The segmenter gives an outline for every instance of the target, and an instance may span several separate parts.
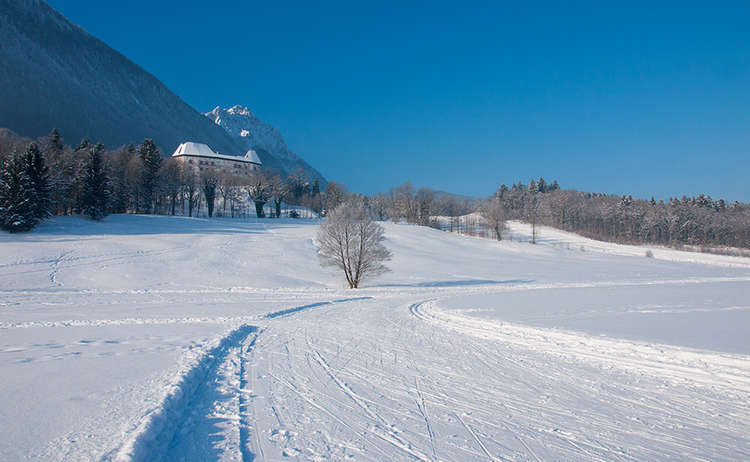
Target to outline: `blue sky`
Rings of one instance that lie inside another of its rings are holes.
[[[353,191],[373,193],[409,180],[419,186],[478,196],[490,195],[499,185],[541,176],[557,180],[566,188],[650,197],[705,193],[730,200],[750,200],[750,3],[672,3],[657,8],[628,1],[628,7],[602,7],[606,2],[422,2],[337,2],[313,7],[312,2],[152,1],[107,2],[83,0],[56,0],[48,2],[56,9],[152,73],[199,112],[240,103],[281,130],[289,146],[331,180],[344,182]]]

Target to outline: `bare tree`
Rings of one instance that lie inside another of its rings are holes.
[[[432,213],[433,205],[435,201],[435,192],[430,188],[423,187],[418,190],[416,194],[417,210],[417,223],[424,226],[429,225]]]
[[[211,172],[205,172],[201,177],[201,187],[203,192],[207,207],[208,214],[209,218],[213,217],[217,186],[219,182],[218,178]]]
[[[274,207],[274,213],[276,218],[280,218],[281,214],[281,206],[289,192],[289,186],[281,177],[277,172],[270,181],[271,197]]]
[[[498,241],[502,240],[502,235],[506,227],[506,212],[504,207],[499,198],[495,196],[481,203],[479,207],[479,213],[484,218],[487,223],[487,226],[494,232],[495,236]]]
[[[363,278],[378,276],[390,270],[382,263],[390,259],[391,254],[382,243],[384,230],[382,226],[375,222],[361,199],[355,198],[340,205],[328,213],[327,218],[320,226],[317,237],[320,246],[319,255],[322,265],[338,267],[344,271],[349,288],[357,288]]]
[[[221,216],[226,216],[226,208],[232,197],[235,193],[236,188],[239,183],[237,176],[229,172],[221,172],[218,176],[218,180],[217,189],[218,195],[222,200],[222,207]]]
[[[264,206],[271,198],[271,182],[267,177],[263,171],[258,171],[253,177],[246,189],[249,199],[255,203],[256,215],[259,218],[265,218]]]
[[[160,191],[169,201],[169,213],[174,216],[176,212],[176,206],[178,197],[182,188],[181,179],[181,166],[172,158],[167,158],[162,164],[159,171]]]
[[[183,201],[183,216],[184,214],[184,201],[187,200],[188,204],[188,216],[193,217],[193,210],[197,203],[200,196],[200,190],[195,173],[192,168],[183,166],[181,174],[182,191]]]

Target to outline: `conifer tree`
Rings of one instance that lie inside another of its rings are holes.
[[[55,127],[50,134],[49,139],[49,147],[50,153],[54,156],[59,156],[63,152],[64,146],[62,138],[59,132]]]
[[[543,177],[540,177],[537,183],[536,187],[538,191],[538,192],[545,193],[548,191],[548,187],[546,181]]]
[[[319,180],[316,178],[313,183],[311,197],[311,209],[320,214],[322,210],[322,202],[319,183]]]
[[[35,227],[38,222],[34,202],[34,191],[25,168],[24,157],[16,155],[4,161],[0,167],[0,228],[12,233],[27,231]]]
[[[39,220],[45,219],[51,215],[50,209],[51,205],[51,192],[49,175],[48,170],[43,157],[39,148],[35,143],[31,143],[28,147],[23,157],[25,171],[29,179],[31,187],[34,193],[33,203],[34,213],[35,217]]]
[[[84,136],[79,144],[75,149],[76,152],[80,151],[84,151],[90,148],[91,144],[89,138],[85,136]]]
[[[141,181],[141,193],[143,200],[142,208],[141,212],[148,214],[152,213],[152,208],[158,180],[158,174],[161,163],[161,158],[160,153],[152,139],[145,139],[138,149],[138,153],[142,164]]]
[[[110,195],[109,184],[109,179],[107,175],[102,154],[104,149],[102,144],[98,143],[95,147],[90,150],[86,163],[82,171],[80,181],[80,199],[79,208],[82,214],[86,215],[94,220],[100,220],[108,214],[108,204]]]

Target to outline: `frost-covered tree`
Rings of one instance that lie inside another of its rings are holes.
[[[391,254],[382,243],[384,230],[382,226],[376,223],[360,198],[353,198],[337,207],[328,213],[326,218],[320,226],[317,236],[317,240],[320,247],[319,254],[322,266],[334,266],[343,270],[349,288],[357,288],[362,280],[369,277],[374,277],[389,270],[383,263],[391,258]]]
[[[103,154],[104,148],[100,142],[95,147],[91,149],[81,174],[80,181],[80,199],[79,208],[83,214],[94,220],[100,220],[109,214],[109,209],[108,207],[110,198],[110,184],[104,163]]]
[[[0,167],[0,228],[12,233],[27,231],[34,228],[39,220],[34,199],[35,193],[25,167],[24,157],[16,155],[3,161]]]
[[[332,210],[345,201],[347,196],[347,192],[343,184],[332,181],[330,181],[327,186],[325,191],[323,208],[325,212]]]

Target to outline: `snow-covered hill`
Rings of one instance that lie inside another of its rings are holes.
[[[31,137],[46,136],[56,127],[68,143],[75,144],[84,136],[101,141],[110,148],[151,138],[169,155],[180,143],[189,139],[206,143],[221,153],[242,154],[229,136],[184,102],[155,77],[121,54],[68,20],[41,0],[0,0],[0,127],[7,127],[21,135]]]
[[[386,245],[393,253],[392,272],[355,291],[343,289],[342,278],[332,269],[321,270],[315,254],[315,220],[242,220],[116,215],[97,223],[70,217],[53,218],[28,235],[0,234],[0,459],[5,460],[530,460],[750,460],[750,330],[750,268],[726,266],[711,258],[702,263],[644,257],[645,247],[629,256],[567,247],[562,235],[536,245],[461,236],[418,226],[386,224]]]
[[[256,117],[248,108],[237,105],[226,109],[218,106],[204,115],[224,129],[243,150],[254,149],[260,156],[265,168],[275,168],[286,174],[291,173],[298,169],[302,169],[311,179],[318,179],[322,186],[326,184],[324,177],[301,158],[288,148],[279,130]]]

